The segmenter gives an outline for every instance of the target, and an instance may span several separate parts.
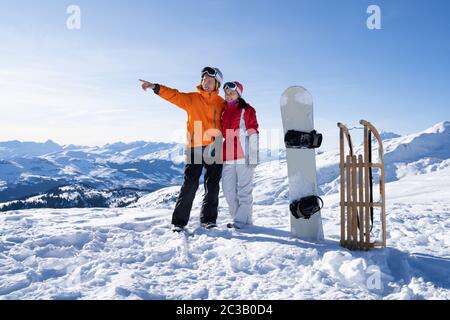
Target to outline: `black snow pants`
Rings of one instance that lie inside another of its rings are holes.
[[[219,196],[223,165],[203,156],[207,147],[201,148],[189,148],[186,152],[187,158],[184,173],[184,182],[177,200],[173,215],[172,224],[176,226],[184,227],[188,224],[194,199],[199,186],[199,182],[204,168],[205,169],[204,182],[205,191],[200,218],[200,223],[216,223],[218,215]]]

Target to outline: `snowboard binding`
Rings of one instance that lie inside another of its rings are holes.
[[[303,219],[308,220],[315,214],[319,212],[323,208],[324,202],[320,197],[316,196],[309,196],[293,202],[290,205],[290,210],[292,215],[297,219]]]
[[[305,132],[297,131],[293,130],[289,130],[285,136],[285,143],[287,148],[296,149],[315,149],[320,148],[323,139],[323,135],[319,133],[315,130],[309,133]]]

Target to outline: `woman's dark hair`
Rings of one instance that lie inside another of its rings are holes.
[[[248,107],[248,103],[241,97],[238,98],[239,103],[239,107],[243,109],[246,109]]]

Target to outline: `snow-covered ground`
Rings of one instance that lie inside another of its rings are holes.
[[[222,196],[219,219],[220,229],[209,231],[198,228],[200,197],[196,200],[191,220],[192,237],[170,233],[171,214],[178,187],[164,189],[143,198],[131,208],[54,210],[48,209],[8,212],[0,214],[0,298],[9,299],[450,299],[450,167],[420,175],[411,175],[387,185],[388,205],[388,248],[369,252],[351,252],[339,246],[339,194],[334,194],[324,197],[326,204],[323,212],[326,241],[319,243],[310,243],[290,238],[286,175],[283,164],[267,163],[257,169],[255,196],[255,227],[239,232],[226,230],[224,225],[230,221],[225,202]]]

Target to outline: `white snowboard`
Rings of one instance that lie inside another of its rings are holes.
[[[288,169],[289,186],[290,202],[295,201],[308,196],[317,195],[316,153],[314,149],[286,149]],[[314,130],[314,120],[313,99],[311,94],[303,87],[296,86],[288,88],[283,94],[281,98],[281,111],[285,135],[288,130],[293,130],[306,132],[310,132]],[[320,211],[312,216],[309,220],[301,219],[297,219],[290,213],[292,236],[312,241],[319,241],[324,239],[322,220]]]

